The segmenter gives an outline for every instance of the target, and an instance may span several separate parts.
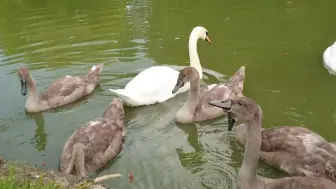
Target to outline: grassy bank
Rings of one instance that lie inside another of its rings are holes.
[[[97,184],[97,183],[110,178],[120,177],[122,175],[110,175],[101,177],[94,180],[87,180],[83,179],[73,176],[68,176],[63,174],[58,171],[54,170],[46,170],[18,162],[9,162],[0,157],[0,188],[3,189],[70,189],[108,189],[108,187]]]
[[[54,182],[51,182],[47,183],[43,181],[43,179],[32,180],[28,179],[27,179],[23,182],[18,182],[16,179],[15,173],[15,169],[12,169],[11,173],[7,176],[3,177],[0,179],[0,183],[1,189],[60,189],[64,188],[60,186],[61,185]]]
[[[8,162],[1,158],[0,159],[0,183],[1,189],[26,189],[24,188],[31,189],[63,189],[60,183],[58,183],[52,179],[47,178],[48,174],[43,171],[33,167],[23,164],[18,163],[20,162]]]

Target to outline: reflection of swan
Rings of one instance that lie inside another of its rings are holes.
[[[199,166],[207,162],[203,159],[202,153],[203,149],[201,144],[199,141],[198,135],[197,128],[195,124],[189,124],[191,125],[186,125],[176,126],[180,129],[186,134],[188,135],[188,139],[187,137],[188,142],[190,145],[194,150],[194,152],[185,152],[180,148],[176,148],[177,153],[182,166],[187,168],[191,163],[191,166],[195,166],[196,163],[198,167]]]
[[[189,181],[192,188],[215,188],[230,189],[234,188],[236,171],[234,167],[229,165],[231,155],[228,153],[227,149],[223,148],[223,143],[218,144],[218,137],[222,136],[222,132],[218,132],[209,131],[209,127],[213,126],[203,124],[184,124],[177,127],[183,131],[187,134],[188,147],[184,147],[183,149],[179,148],[176,149],[178,156],[180,162],[183,167],[189,171]],[[213,143],[216,146],[212,146]],[[192,149],[188,148],[191,147]]]
[[[178,125],[176,126],[184,132],[184,133],[188,135],[188,143],[192,146],[196,153],[197,152],[201,152],[203,149],[202,145],[199,141],[198,132],[197,126],[195,124],[191,124],[189,125]]]
[[[34,114],[27,114],[28,117],[34,120],[37,127],[35,131],[35,134],[33,138],[31,139],[35,142],[32,143],[35,143],[35,148],[39,151],[45,150],[45,149],[47,142],[47,134],[46,134],[44,126],[45,126],[44,118],[42,113],[36,113]]]
[[[229,123],[228,130],[232,129],[234,122],[231,116],[233,116],[237,119],[242,120],[246,129],[246,139],[244,159],[238,175],[238,184],[241,189],[309,189],[318,189],[336,189],[336,183],[324,178],[295,176],[291,177],[285,177],[277,179],[273,179],[257,176],[256,172],[260,153],[261,143],[261,126],[263,114],[261,109],[256,102],[249,98],[245,97],[238,97],[224,101],[211,101],[210,104],[228,111]],[[279,153],[278,158],[287,158]]]
[[[332,116],[334,124],[336,124],[336,111],[335,111]]]
[[[172,95],[172,91],[175,86],[179,71],[169,67],[165,66],[155,66],[147,69],[141,72],[126,85],[124,89],[110,89],[110,91],[114,93],[124,100],[126,104],[133,106],[148,105],[156,103],[160,103],[165,101],[175,96],[180,93],[186,92],[189,88],[189,84],[188,84],[181,88]],[[197,42],[200,37],[210,43],[211,43],[210,39],[208,35],[208,31],[203,27],[198,26],[193,29],[190,35],[189,42],[189,48],[190,66],[195,68],[199,73],[201,80],[203,76],[202,69],[198,55],[197,50]]]

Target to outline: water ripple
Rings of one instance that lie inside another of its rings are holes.
[[[298,124],[302,124],[304,120],[307,120],[308,118],[308,117],[301,114],[297,112],[296,108],[290,107],[286,107],[287,110],[283,113],[288,116],[288,119],[292,121],[297,123]]]
[[[212,147],[212,148],[208,153],[203,156],[203,163],[199,164],[195,164],[195,167],[190,168],[191,174],[189,180],[190,184],[195,188],[207,188],[211,189],[215,188],[228,189],[238,188],[235,186],[236,174],[237,176],[236,169],[228,164],[231,160],[229,156],[230,154],[226,152],[221,149],[217,149]],[[199,162],[201,161],[196,161]]]
[[[209,163],[209,164],[200,168],[196,168],[192,170],[193,174],[191,176],[190,181],[193,187],[196,188],[201,188],[201,186],[210,189],[216,188],[225,189],[231,189],[236,188],[235,184],[235,180],[236,172],[234,168],[228,165],[220,163],[218,163],[212,162],[214,163]]]

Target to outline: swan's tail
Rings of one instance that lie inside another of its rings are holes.
[[[243,66],[231,76],[227,82],[229,85],[233,86],[237,89],[241,91],[243,91],[244,82],[245,78],[245,66]]]
[[[76,143],[73,147],[71,158],[70,162],[66,170],[65,169],[65,174],[70,175],[73,169],[75,168],[76,170],[76,174],[80,175],[81,176],[85,176],[86,174],[85,165],[84,167],[85,153],[84,155],[85,146],[81,143]]]
[[[90,69],[88,73],[88,77],[92,77],[94,78],[99,77],[99,75],[103,68],[104,64],[102,62],[101,64],[95,65]]]
[[[125,89],[109,89],[109,90],[120,98],[124,101],[125,105],[132,106],[139,106],[139,103],[134,100],[133,99],[126,91]]]

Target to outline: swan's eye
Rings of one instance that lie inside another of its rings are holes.
[[[244,105],[240,102],[238,102],[238,105],[240,106]]]
[[[208,31],[205,32],[206,36],[208,36]]]
[[[186,74],[182,75],[185,77],[186,77]]]

